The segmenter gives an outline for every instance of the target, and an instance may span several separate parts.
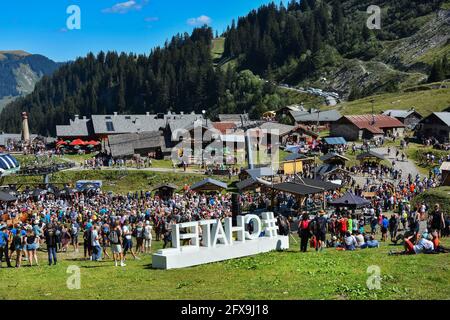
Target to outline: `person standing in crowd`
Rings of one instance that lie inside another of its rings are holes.
[[[315,229],[315,234],[317,242],[316,251],[322,251],[324,246],[325,246],[326,242],[327,220],[324,216],[325,212],[325,211],[321,210],[316,218]]]
[[[151,253],[152,239],[152,227],[150,223],[151,222],[147,220],[146,223],[144,230],[144,241],[145,253]]]
[[[22,257],[24,246],[24,238],[26,234],[25,230],[22,230],[18,228],[16,228],[16,232],[13,238],[13,243],[14,249],[16,253],[16,268],[20,268],[21,267]]]
[[[110,246],[109,236],[110,232],[110,228],[108,224],[105,223],[102,227],[101,230],[101,239],[102,239],[101,243],[103,251],[103,253],[109,260],[110,258],[110,257],[107,250]]]
[[[74,248],[74,252],[78,253],[79,251],[78,244],[79,232],[80,228],[79,224],[75,221],[74,221],[71,226],[70,230],[71,234],[71,244],[72,244]]]
[[[92,231],[92,224],[90,223],[88,223],[85,228],[83,235],[84,257],[84,259],[87,260],[92,260],[92,237],[91,239]]]
[[[308,242],[310,235],[310,230],[308,214],[304,212],[300,221],[298,225],[298,232],[300,239],[300,251],[302,252],[306,252],[307,250]]]
[[[6,230],[6,226],[2,225],[0,227],[0,268],[2,264],[3,256],[5,256],[5,259],[8,267],[11,267],[11,265],[8,252],[8,246],[9,236]]]
[[[38,238],[31,227],[29,227],[26,234],[25,239],[27,256],[30,266],[33,266],[33,259],[38,267],[39,266],[37,254],[36,253],[38,245]]]
[[[137,225],[135,229],[136,243],[136,254],[143,253],[144,253],[145,249],[144,251],[144,226],[142,221],[140,221]]]
[[[382,217],[381,224],[381,229],[382,237],[381,241],[386,242],[387,240],[387,234],[389,225],[389,221],[386,216],[383,215]]]
[[[93,254],[92,255],[93,258],[91,259],[94,261],[101,261],[102,259],[101,257],[102,249],[100,245],[100,241],[99,226],[95,225],[96,226],[93,226],[91,235],[92,247]]]
[[[57,247],[56,230],[53,224],[51,223],[46,226],[44,233],[45,240],[47,245],[48,257],[48,262],[49,266],[58,264],[57,263]]]
[[[131,254],[135,260],[140,260],[140,258],[136,256],[135,251],[134,253],[133,247],[132,236],[133,232],[128,220],[125,220],[125,223],[123,227],[123,259],[126,260],[126,255],[129,250]]]
[[[70,230],[64,225],[63,224],[61,231],[61,238],[62,252],[68,252],[68,247],[71,242],[71,237]]]
[[[122,232],[118,223],[113,223],[112,225],[112,229],[110,232],[108,237],[111,244],[111,248],[113,255],[114,262],[116,267],[118,266],[118,262],[120,261],[120,266],[125,268],[126,264],[125,265],[123,255],[122,248]]]
[[[433,232],[437,232],[439,239],[441,236],[442,231],[445,227],[445,221],[443,212],[440,210],[440,206],[439,204],[435,204],[434,210],[431,216],[430,224],[432,233]]]
[[[389,229],[391,241],[394,239],[396,239],[398,231],[399,225],[399,220],[397,214],[392,214],[390,219],[389,220]]]
[[[176,223],[176,219],[169,220],[171,221],[166,220],[164,223],[163,239],[164,243],[163,248],[165,249],[168,245],[172,243],[172,225]]]

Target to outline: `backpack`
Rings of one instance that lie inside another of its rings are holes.
[[[13,239],[13,243],[14,247],[17,247],[21,245],[22,243],[22,239],[20,235],[15,235]]]
[[[113,244],[119,244],[119,232],[116,230],[112,230],[108,236],[108,238],[111,242]]]
[[[86,242],[90,243],[91,241],[91,230],[87,230],[86,232],[85,230],[84,236],[85,237],[83,237]]]
[[[318,219],[317,227],[318,231],[325,232],[326,232],[327,226],[327,222],[325,218],[322,217]]]

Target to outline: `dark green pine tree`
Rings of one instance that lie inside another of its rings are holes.
[[[441,60],[437,60],[439,61],[434,62],[432,66],[428,80],[429,83],[437,82],[445,80],[445,76],[446,76],[445,72],[443,68],[443,64]]]

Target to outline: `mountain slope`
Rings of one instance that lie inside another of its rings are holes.
[[[442,82],[418,86],[410,88],[397,92],[370,96],[353,101],[340,104],[335,108],[345,115],[358,114],[371,114],[373,105],[375,113],[379,113],[386,110],[393,109],[408,110],[413,108],[423,116],[426,116],[433,112],[437,112],[442,111],[450,107],[450,82]],[[324,109],[331,109],[331,107],[324,107]]]
[[[248,69],[262,76],[293,85],[318,87],[323,89],[339,91],[345,97],[349,96],[353,87],[357,86],[363,95],[393,91],[426,82],[430,73],[431,66],[450,52],[450,19],[449,0],[305,0],[299,3],[291,1],[287,7],[271,5],[264,6],[239,19],[223,34],[226,38],[223,59],[234,60],[237,70]],[[369,30],[365,24],[369,16],[366,11],[369,5],[377,5],[382,9],[380,30]]]
[[[283,90],[273,84],[283,82],[337,91],[354,100],[377,94],[399,92],[427,81],[439,81],[450,76],[447,59],[438,60],[447,56],[449,43],[449,0],[304,0],[290,2],[287,6],[271,4],[263,6],[234,22],[220,38],[214,38],[212,29],[207,27],[197,28],[190,34],[176,35],[162,47],[154,48],[148,56],[113,52],[88,55],[62,67],[50,77],[42,77],[31,94],[9,104],[0,115],[0,131],[20,131],[20,111],[28,111],[31,130],[44,135],[55,134],[55,125],[67,123],[74,115],[108,114],[116,112],[133,114],[137,113],[186,112],[207,110],[211,114],[248,112],[252,118],[259,118],[264,112],[295,103],[318,107],[323,102],[305,94],[292,95],[293,90]],[[366,27],[367,7],[374,4],[382,8],[382,30],[370,30]],[[31,75],[22,70],[23,77],[19,83],[22,88],[32,81]]]
[[[27,95],[33,91],[36,83],[45,75],[51,75],[59,66],[59,64],[41,55],[33,54],[35,55],[22,51],[0,51],[0,111],[8,103],[12,101],[17,97]]]

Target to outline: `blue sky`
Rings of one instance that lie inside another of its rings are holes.
[[[106,51],[111,50],[141,53],[148,53],[152,47],[163,44],[166,39],[170,39],[175,33],[190,32],[197,25],[207,23],[220,33],[230,24],[232,19],[245,15],[251,10],[273,1],[269,0],[162,0],[35,0],[23,2],[21,1],[2,3],[0,13],[0,50],[24,50],[28,52],[42,54],[56,61],[63,61],[72,60],[79,56],[83,56],[90,51],[96,53],[102,50]],[[81,30],[68,30],[66,22],[70,15],[65,12],[70,5],[78,5],[81,11]]]

